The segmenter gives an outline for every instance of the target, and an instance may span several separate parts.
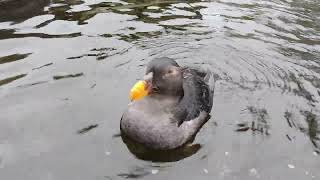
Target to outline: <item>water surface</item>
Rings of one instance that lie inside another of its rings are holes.
[[[253,0],[183,1],[82,0],[58,1],[33,0],[20,11],[16,5],[0,4],[0,163],[0,179],[60,180],[117,179],[270,179],[319,179],[320,156],[320,6],[317,0],[296,1],[292,0],[257,1]],[[144,160],[132,154],[119,136],[119,120],[128,102],[128,90],[144,73],[147,62],[155,57],[173,57],[179,64],[211,71],[215,76],[215,91],[212,117],[199,133],[194,143],[201,146],[193,155],[174,162],[154,162]]]

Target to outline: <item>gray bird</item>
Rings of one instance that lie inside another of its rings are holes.
[[[144,79],[147,83],[149,94],[140,100],[134,101],[129,104],[121,119],[120,126],[121,132],[133,140],[149,148],[159,150],[166,150],[178,148],[193,140],[195,136],[200,129],[207,121],[210,117],[209,114],[212,108],[213,94],[213,89],[206,82],[210,74],[202,73],[193,69],[180,67],[173,59],[167,58],[158,58],[148,62],[146,73]]]

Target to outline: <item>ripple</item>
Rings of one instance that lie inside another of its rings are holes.
[[[33,53],[27,53],[25,54],[15,54],[2,57],[0,57],[0,64],[8,63],[21,60],[26,58]]]
[[[14,145],[6,151],[14,152],[14,161],[10,161],[18,173],[12,173],[8,168],[6,157],[0,162],[3,169],[2,176],[7,179],[44,179],[53,178],[68,179],[77,175],[87,179],[147,178],[153,176],[182,179],[206,179],[208,174],[223,179],[248,179],[256,168],[261,179],[305,179],[305,177],[318,177],[320,136],[319,126],[320,120],[320,45],[319,2],[315,0],[296,1],[286,0],[259,1],[249,0],[189,1],[166,1],[96,0],[66,1],[54,0],[49,3],[35,4],[36,0],[25,4],[21,9],[33,9],[33,12],[27,11],[22,15],[11,7],[4,11],[0,11],[0,71],[1,101],[0,124],[1,130],[0,139],[6,144]],[[187,66],[211,73],[215,77],[215,82],[209,82],[215,87],[214,106],[211,119],[198,134],[194,148],[178,150],[174,152],[151,152],[129,143],[125,145],[118,137],[119,119],[128,102],[127,95],[131,84],[142,77],[147,63],[151,59],[164,56],[174,58],[183,66]],[[88,133],[81,136],[77,135],[75,127],[80,127],[79,133]],[[287,164],[294,164],[296,171],[288,168]],[[42,139],[33,146],[32,142],[40,137]],[[31,173],[29,168],[40,170]],[[43,142],[51,144],[47,148]],[[50,175],[46,173],[50,165]],[[26,6],[33,3],[33,8]],[[94,119],[97,124],[91,124]],[[93,167],[94,171],[87,170]]]
[[[74,74],[62,75],[57,75],[53,76],[54,81],[55,80],[59,80],[67,78],[74,78],[79,77],[84,75],[84,73],[78,73]]]
[[[10,77],[3,79],[0,80],[0,86],[2,86],[13,82],[14,81],[15,81],[26,76],[28,74],[22,74],[18,75]]]

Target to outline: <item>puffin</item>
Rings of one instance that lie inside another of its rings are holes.
[[[193,141],[197,133],[201,128],[210,118],[210,114],[213,103],[213,97],[214,89],[208,84],[210,77],[210,73],[201,72],[197,70],[186,67],[180,67],[176,61],[170,58],[163,57],[151,60],[147,65],[146,72],[142,80],[140,81],[131,89],[130,96],[131,101],[121,117],[120,124],[121,134],[143,145],[148,148],[156,150],[170,150],[179,148]]]

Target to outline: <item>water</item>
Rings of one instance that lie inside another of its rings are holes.
[[[320,125],[320,2],[316,0],[295,1],[291,0],[256,1],[252,0],[192,1],[182,1],[82,0],[59,1],[33,0],[22,6],[7,4],[1,0],[0,11],[0,179],[60,180],[77,179],[169,179],[319,179]],[[132,154],[119,136],[119,120],[128,102],[128,90],[143,75],[146,63],[153,58],[163,56],[174,58],[179,64],[209,70],[216,75],[213,116],[199,133],[195,141],[196,152],[172,162],[155,162],[144,160]]]

